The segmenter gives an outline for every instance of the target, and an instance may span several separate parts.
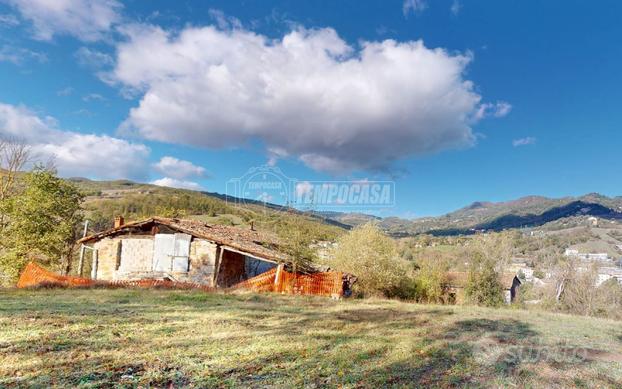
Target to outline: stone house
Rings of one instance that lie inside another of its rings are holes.
[[[253,230],[226,226],[206,224],[200,221],[155,217],[125,224],[122,217],[117,217],[113,228],[81,239],[80,272],[87,252],[92,252],[91,278],[98,280],[168,279],[173,281],[192,282],[214,287],[228,287],[274,268],[280,263],[286,261],[286,256],[279,251],[276,237]]]
[[[449,272],[446,274],[447,284],[448,303],[456,303],[461,304],[465,302],[465,290],[468,279],[468,272]],[[504,297],[506,304],[512,303],[518,295],[519,289],[522,283],[515,273],[504,273],[500,275],[499,280],[503,289]]]

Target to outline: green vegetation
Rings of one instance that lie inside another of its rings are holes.
[[[316,251],[312,248],[314,232],[309,230],[309,223],[302,223],[300,219],[295,219],[288,222],[278,224],[277,229],[282,244],[281,249],[290,259],[289,263],[292,265],[292,270],[295,274],[298,270],[305,269],[309,269],[310,265],[314,264],[318,259]]]
[[[66,272],[70,270],[73,246],[76,239],[76,227],[81,222],[80,205],[83,197],[74,185],[56,177],[55,172],[41,168],[37,168],[21,177],[19,190],[3,200],[0,205],[4,222],[0,230],[0,272],[6,276],[5,283],[13,282],[27,261],[33,259],[52,266],[55,270]]]
[[[517,310],[410,304],[385,300],[348,300],[336,302],[328,299],[272,295],[227,295],[185,291],[145,290],[43,290],[3,291],[0,295],[0,386],[5,387],[170,387],[413,387],[619,387],[622,383],[622,331],[618,323],[608,320]]]
[[[285,228],[302,228],[312,241],[323,240],[334,240],[346,230],[339,227],[324,223],[322,219],[302,213],[294,212],[287,212],[258,204],[229,202],[213,194],[188,190],[161,187],[145,184],[139,184],[128,181],[92,181],[84,179],[72,179],[84,193],[90,193],[85,202],[85,215],[91,222],[92,231],[101,231],[112,227],[115,215],[123,215],[127,221],[138,220],[154,216],[188,218],[200,220],[208,223],[247,227],[252,223],[258,229],[277,233]]]
[[[467,284],[465,288],[466,297],[472,303],[479,305],[491,307],[499,307],[504,303],[503,290],[499,280],[499,274],[495,269],[495,263],[487,259],[475,258],[471,261],[471,268],[468,275]]]
[[[362,295],[369,296],[380,295],[390,297],[395,296],[406,297],[410,282],[407,277],[410,269],[407,262],[399,258],[394,240],[385,235],[374,223],[368,223],[354,229],[339,239],[331,259],[327,261],[328,265],[335,269],[357,275],[358,280],[354,287],[354,291]]]

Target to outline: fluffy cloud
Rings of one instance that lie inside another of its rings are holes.
[[[423,0],[404,0],[403,2],[402,9],[404,16],[408,16],[409,14],[410,13],[414,13],[412,14],[425,10],[427,7],[427,3]]]
[[[72,35],[84,41],[90,42],[102,39],[112,26],[120,20],[121,3],[115,0],[3,0],[17,8],[23,18],[29,20],[33,23],[35,39],[49,41],[56,35]]]
[[[191,181],[179,180],[168,177],[164,177],[166,178],[159,179],[151,182],[151,184],[159,186],[170,187],[175,188],[195,190],[201,190],[203,189],[200,184]]]
[[[451,13],[455,16],[456,16],[459,14],[462,7],[462,5],[459,0],[453,0],[453,1],[450,8]]]
[[[83,96],[82,99],[83,101],[88,102],[96,101],[101,102],[106,101],[106,98],[99,94],[95,93],[90,93],[88,94]]]
[[[9,14],[0,14],[0,27],[14,27],[18,25],[19,25],[19,21],[15,15]]]
[[[179,180],[183,180],[189,178],[199,178],[207,176],[205,168],[193,164],[193,163],[168,156],[165,156],[157,163],[153,165],[155,170],[168,177]]]
[[[4,45],[0,47],[0,62],[9,62],[15,65],[19,65],[29,60],[34,60],[40,63],[47,62],[48,58],[44,53],[33,51],[25,48],[17,47],[9,45]]]
[[[526,138],[522,138],[514,140],[513,141],[512,143],[514,147],[518,147],[522,146],[531,145],[536,143],[536,138],[534,137],[524,137]]]
[[[299,198],[311,192],[313,188],[313,185],[308,181],[304,181],[296,184],[295,188],[296,196],[297,197]]]
[[[512,108],[511,104],[503,101],[501,101],[494,103],[485,103],[480,105],[477,110],[475,117],[478,120],[488,117],[493,117],[500,118],[505,116],[509,114]]]
[[[114,61],[112,57],[105,53],[85,47],[82,47],[76,51],[75,56],[79,64],[83,66],[92,68],[97,69],[113,65]]]
[[[144,145],[130,143],[124,140],[104,135],[84,134],[59,129],[56,121],[50,117],[41,118],[26,108],[0,103],[0,137],[20,140],[31,145],[35,158],[44,161],[52,159],[61,176],[84,176],[102,179],[129,178],[144,178],[147,174],[149,168],[146,159],[150,150]]]
[[[141,96],[138,106],[132,109],[120,130],[158,141],[216,148],[239,146],[250,140],[259,140],[265,145],[271,160],[282,157],[296,157],[314,169],[335,173],[364,169],[387,169],[396,159],[474,145],[475,138],[470,125],[483,117],[477,117],[481,97],[475,92],[473,83],[463,78],[465,69],[471,59],[470,55],[452,54],[442,49],[429,49],[420,41],[397,42],[393,40],[361,43],[358,47],[350,46],[330,28],[308,30],[300,28],[274,40],[240,28],[223,30],[215,27],[187,28],[175,34],[154,26],[135,25],[124,28],[127,40],[117,46],[117,64],[109,79]],[[496,106],[496,116],[510,109]]]

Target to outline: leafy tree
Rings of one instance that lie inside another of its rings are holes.
[[[3,251],[0,261],[0,270],[14,279],[28,259],[36,259],[56,267],[65,272],[70,271],[72,249],[76,236],[77,226],[81,220],[80,210],[83,196],[74,185],[57,177],[54,172],[37,166],[34,170],[24,175],[23,180],[23,190],[17,195],[6,200],[5,206],[8,221],[2,233],[2,237],[0,241]]]
[[[280,237],[281,245],[281,250],[288,255],[290,264],[292,264],[294,273],[298,271],[307,268],[317,260],[317,256],[316,251],[312,248],[313,238],[314,234],[309,229],[309,225],[297,219],[291,219],[283,222],[277,232]]]
[[[440,253],[430,253],[428,257],[424,259],[420,259],[417,263],[419,268],[415,274],[416,296],[417,301],[428,303],[441,303],[446,295],[448,263]]]
[[[333,253],[333,258],[328,261],[329,265],[338,270],[351,273],[357,276],[358,280],[354,289],[365,295],[382,295],[390,297],[399,295],[400,289],[404,284],[405,276],[408,272],[407,262],[399,258],[395,242],[396,241],[385,235],[373,222],[357,227],[339,239],[337,246]]]
[[[504,301],[503,294],[503,289],[499,279],[499,274],[495,268],[495,264],[492,260],[484,258],[480,255],[476,255],[472,259],[465,289],[465,293],[468,300],[472,303],[479,305],[494,307],[502,305]]]

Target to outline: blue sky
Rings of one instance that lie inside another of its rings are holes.
[[[107,1],[0,0],[0,135],[27,141],[42,158],[54,157],[60,174],[103,179],[126,178],[225,193],[227,181],[243,175],[250,167],[271,163],[288,176],[303,181],[340,180],[395,180],[396,206],[375,213],[408,217],[438,215],[477,201],[502,201],[533,194],[557,197],[595,192],[621,196],[622,90],[622,31],[620,2],[550,1],[545,2],[444,0],[370,1],[176,1]]]

